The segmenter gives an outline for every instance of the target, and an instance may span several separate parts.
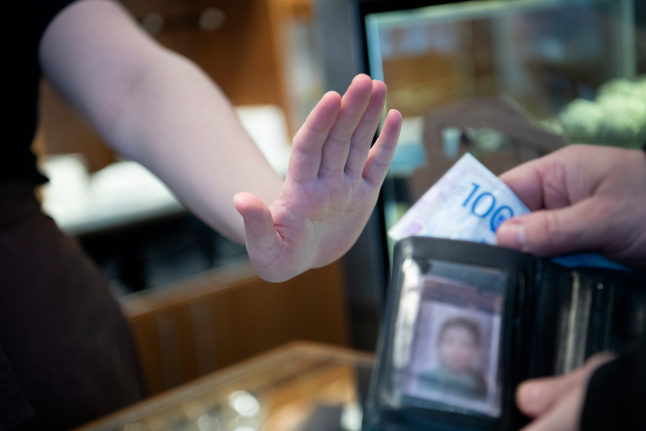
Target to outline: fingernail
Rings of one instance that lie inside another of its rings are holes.
[[[502,224],[496,233],[497,244],[503,246],[522,250],[525,243],[525,234],[523,224],[512,219]]]

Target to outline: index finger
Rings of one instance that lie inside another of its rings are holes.
[[[341,96],[333,90],[324,95],[311,112],[297,133],[293,140],[293,146],[288,168],[287,176],[296,181],[301,182],[308,181],[318,176],[320,166],[322,157],[322,149],[327,137],[339,114],[341,105]]]
[[[531,211],[545,208],[543,182],[545,159],[537,159],[522,164],[504,173],[499,176],[500,180],[506,184]]]

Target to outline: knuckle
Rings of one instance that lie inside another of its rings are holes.
[[[340,176],[344,171],[344,167],[334,163],[326,163],[321,166],[320,171],[320,175],[327,178]]]
[[[350,138],[348,137],[331,134],[328,138],[328,144],[336,148],[348,147],[351,142]]]
[[[557,242],[562,242],[564,233],[562,230],[562,225],[558,216],[555,211],[545,211],[542,222],[538,231],[538,236],[534,238],[528,238],[528,245],[530,249],[535,248],[531,251],[541,254],[548,253],[550,248]]]
[[[558,217],[555,212],[549,211],[545,213],[544,233],[544,237],[547,239],[555,238],[559,236],[562,232],[561,231],[561,224]]]

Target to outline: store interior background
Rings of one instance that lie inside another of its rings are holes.
[[[282,284],[270,284],[254,276],[243,247],[226,240],[183,209],[164,186],[142,167],[113,153],[92,130],[45,82],[41,88],[40,128],[34,146],[50,183],[41,190],[44,208],[68,234],[75,236],[108,278],[114,295],[119,299],[135,334],[150,395],[157,393],[293,340],[309,340],[369,350],[375,348],[388,271],[386,228],[466,149],[476,153],[495,173],[571,142],[610,143],[631,147],[641,146],[646,138],[646,83],[643,92],[643,106],[636,100],[629,110],[645,122],[624,140],[599,126],[591,132],[587,125],[600,110],[586,103],[570,104],[578,98],[593,103],[604,84],[615,78],[634,80],[646,72],[646,3],[639,1],[540,1],[476,2],[479,6],[532,4],[529,12],[507,15],[495,11],[466,19],[448,18],[425,27],[398,25],[396,19],[375,22],[380,42],[379,63],[364,50],[373,48],[357,16],[361,6],[376,11],[388,8],[459,2],[308,0],[125,0],[121,1],[146,30],[162,44],[192,59],[211,76],[237,108],[241,121],[276,170],[284,176],[291,138],[320,96],[329,89],[342,91],[354,74],[378,68],[389,86],[388,107],[402,110],[405,122],[399,149],[379,207],[355,248],[340,262],[310,272]],[[442,140],[442,131],[449,126],[465,131],[468,127],[457,118],[469,118],[471,108],[459,103],[476,98],[507,113],[509,102],[490,102],[497,94],[511,97],[513,107],[532,117],[523,130],[503,130],[505,121],[469,130],[469,144],[456,149]],[[576,116],[586,114],[582,126]]]

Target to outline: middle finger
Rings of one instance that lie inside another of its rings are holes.
[[[344,170],[349,151],[351,138],[365,111],[370,99],[372,91],[372,79],[366,75],[362,74],[355,77],[343,97],[341,103],[341,111],[324,145],[321,164],[319,172],[319,176],[332,176],[339,175]]]

